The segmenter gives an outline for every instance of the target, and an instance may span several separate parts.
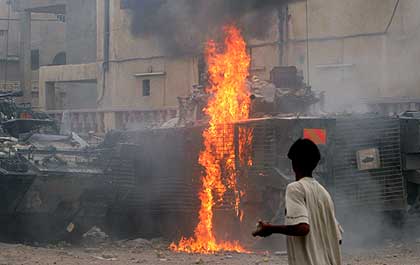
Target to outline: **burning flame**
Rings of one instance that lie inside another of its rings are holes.
[[[232,190],[235,196],[233,204],[238,217],[242,219],[243,213],[240,209],[240,197],[244,194],[239,190],[236,176],[234,130],[233,123],[249,118],[250,104],[250,99],[246,84],[246,79],[249,75],[250,57],[247,51],[245,42],[239,30],[233,26],[225,26],[224,31],[226,36],[224,42],[224,48],[222,53],[215,41],[209,41],[206,49],[210,87],[206,89],[212,96],[205,110],[210,119],[208,128],[203,132],[204,144],[204,149],[199,156],[199,163],[206,170],[201,178],[202,186],[199,195],[201,206],[199,213],[199,222],[194,231],[194,237],[188,239],[183,237],[178,244],[172,243],[170,248],[174,251],[193,253],[203,253],[207,254],[222,251],[247,252],[237,241],[232,242],[224,241],[218,242],[215,237],[213,226],[213,209],[216,204],[223,202],[226,191]],[[246,144],[252,140],[252,130],[240,129],[238,133],[239,142],[238,151],[240,157],[244,157],[243,153],[247,150]],[[239,163],[252,164],[251,157],[241,158]]]

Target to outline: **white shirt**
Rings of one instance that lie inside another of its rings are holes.
[[[296,225],[302,223],[310,224],[310,231],[308,235],[301,237],[288,236],[287,241],[289,264],[292,265],[341,265],[341,258],[339,242],[341,239],[341,232],[335,217],[334,206],[331,197],[325,188],[314,179],[309,177],[305,177],[288,185],[286,192],[286,225]]]

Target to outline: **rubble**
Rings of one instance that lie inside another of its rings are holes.
[[[203,118],[203,109],[206,105],[209,98],[209,94],[207,94],[203,88],[204,87],[196,86],[191,91],[189,95],[185,97],[178,97],[178,107],[179,109],[178,126],[182,126],[193,125],[195,121],[199,120]]]
[[[99,245],[107,242],[109,238],[109,236],[99,228],[95,226],[94,226],[87,232],[82,236],[83,238],[83,245],[90,246],[95,245]]]
[[[318,95],[308,86],[304,83],[302,74],[297,71],[296,67],[276,67],[271,71],[271,76],[269,81],[262,80],[256,76],[251,77],[248,82],[253,102],[251,110],[253,117],[274,116],[279,114],[294,113],[308,114],[310,111],[310,107],[319,102],[322,102],[322,92]]]
[[[195,263],[196,264],[204,264],[205,263],[203,259],[201,258],[200,258],[196,260]]]
[[[84,251],[86,253],[96,253],[100,251],[102,249],[98,248],[85,248]]]
[[[115,256],[107,254],[104,254],[100,256],[91,256],[94,258],[99,260],[110,261],[117,261],[117,258]]]
[[[274,254],[231,254],[232,258],[226,258],[225,254],[213,255],[192,255],[175,253],[167,251],[160,251],[158,256],[152,248],[140,253],[134,253],[129,252],[125,249],[106,247],[94,253],[85,252],[85,248],[79,248],[75,246],[62,250],[30,247],[21,245],[16,245],[0,244],[0,251],[2,254],[0,258],[0,264],[18,265],[25,264],[40,264],[51,264],[56,263],[62,265],[93,264],[111,264],[115,265],[138,264],[210,264],[226,264],[233,265],[256,264],[274,264],[287,265],[287,256],[283,255],[279,256]],[[343,264],[357,264],[361,265],[382,264],[394,265],[409,264],[419,264],[420,254],[419,245],[405,245],[403,249],[398,249],[388,248],[371,250],[365,249],[355,254],[344,253]]]
[[[140,238],[137,239],[126,241],[123,243],[125,247],[140,249],[152,248],[152,243],[148,240]]]
[[[251,113],[252,117],[276,116],[280,114],[296,113],[305,114],[309,113],[311,107],[318,103],[322,105],[323,99],[323,92],[316,93],[308,86],[303,82],[303,74],[297,71],[296,67],[276,67],[272,70],[270,80],[263,80],[257,76],[253,76],[248,79],[247,85],[249,90],[250,96],[253,101],[251,108]],[[162,126],[163,128],[189,126],[196,125],[198,121],[202,121],[205,117],[203,110],[210,96],[202,86],[195,86],[187,96],[178,98],[179,115],[176,119],[169,121]],[[321,106],[318,112],[322,112],[323,107]]]
[[[167,247],[171,242],[163,238],[154,238],[150,240],[151,245],[152,243],[153,248],[158,249],[166,249]]]
[[[274,254],[277,256],[286,256],[287,254],[287,252],[285,251],[276,251]]]

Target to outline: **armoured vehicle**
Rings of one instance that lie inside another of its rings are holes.
[[[323,157],[316,171],[316,178],[328,187],[334,198],[339,218],[345,226],[356,233],[346,236],[353,238],[370,222],[381,227],[400,227],[418,221],[419,210],[418,203],[419,199],[418,170],[417,156],[420,151],[414,143],[420,140],[414,132],[418,132],[419,120],[418,116],[408,117],[388,117],[372,114],[362,115],[349,115],[314,117],[282,116],[252,119],[232,125],[237,133],[244,128],[252,130],[253,138],[251,146],[253,166],[237,166],[238,178],[243,190],[241,205],[245,212],[243,222],[233,215],[229,219],[229,206],[218,204],[215,218],[223,216],[224,226],[230,226],[246,235],[251,231],[259,218],[270,220],[283,215],[283,200],[286,184],[293,180],[291,165],[286,155],[289,147],[296,139],[304,137],[311,139],[318,144]],[[118,132],[113,135],[115,143],[124,143],[137,146],[124,160],[124,167],[114,166],[114,184],[125,196],[120,196],[119,203],[115,210],[114,216],[125,216],[131,223],[121,220],[132,235],[177,237],[190,234],[195,224],[199,202],[197,194],[200,181],[200,167],[197,162],[202,143],[201,135],[203,127],[192,127],[159,129],[144,131]],[[118,151],[114,158],[118,161]],[[121,165],[122,161],[113,163]],[[148,230],[141,229],[146,226]]]
[[[13,97],[18,95],[13,93],[0,96],[0,117],[2,133],[0,141],[0,239],[10,241],[49,242],[55,240],[74,239],[93,225],[102,225],[106,210],[106,200],[102,197],[107,195],[107,182],[100,165],[95,162],[98,156],[98,150],[93,150],[79,137],[73,133],[69,135],[58,135],[58,125],[44,113],[35,112],[28,106],[20,106],[16,104]]]
[[[376,227],[396,227],[407,226],[420,220],[419,159],[420,148],[415,143],[419,142],[418,130],[420,115],[410,112],[397,118],[379,114],[329,115],[310,116],[310,112],[323,113],[323,94],[315,92],[303,82],[303,78],[294,67],[276,67],[271,72],[270,81],[262,81],[255,77],[249,81],[252,102],[251,107],[251,119],[231,125],[235,132],[235,147],[240,146],[238,133],[242,130],[252,131],[252,142],[248,143],[253,166],[241,165],[239,155],[235,154],[238,181],[242,187],[241,206],[245,213],[243,221],[239,222],[227,205],[216,205],[215,219],[222,215],[221,221],[232,230],[242,227],[244,234],[249,234],[258,219],[280,219],[283,215],[283,201],[286,185],[294,179],[290,163],[286,156],[289,147],[298,138],[310,138],[319,146],[323,158],[316,170],[317,177],[332,193],[340,219],[350,231],[359,231],[370,222]],[[179,121],[176,125],[185,127],[111,133],[107,138],[108,147],[115,150],[110,168],[116,191],[119,195],[109,216],[125,225],[112,225],[127,229],[126,233],[144,236],[162,236],[178,238],[182,235],[188,235],[195,226],[199,202],[197,195],[202,168],[197,163],[203,140],[201,136],[204,128],[199,121],[206,118],[201,110],[210,96],[203,91],[195,91],[190,97],[181,99]],[[118,150],[117,144],[136,147],[129,152]],[[143,226],[150,228],[144,232]]]

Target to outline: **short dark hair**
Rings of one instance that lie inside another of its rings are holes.
[[[294,162],[301,170],[305,171],[305,173],[309,173],[313,171],[316,167],[321,158],[320,152],[316,144],[312,141],[308,139],[298,139],[290,148],[288,154],[288,158]]]

